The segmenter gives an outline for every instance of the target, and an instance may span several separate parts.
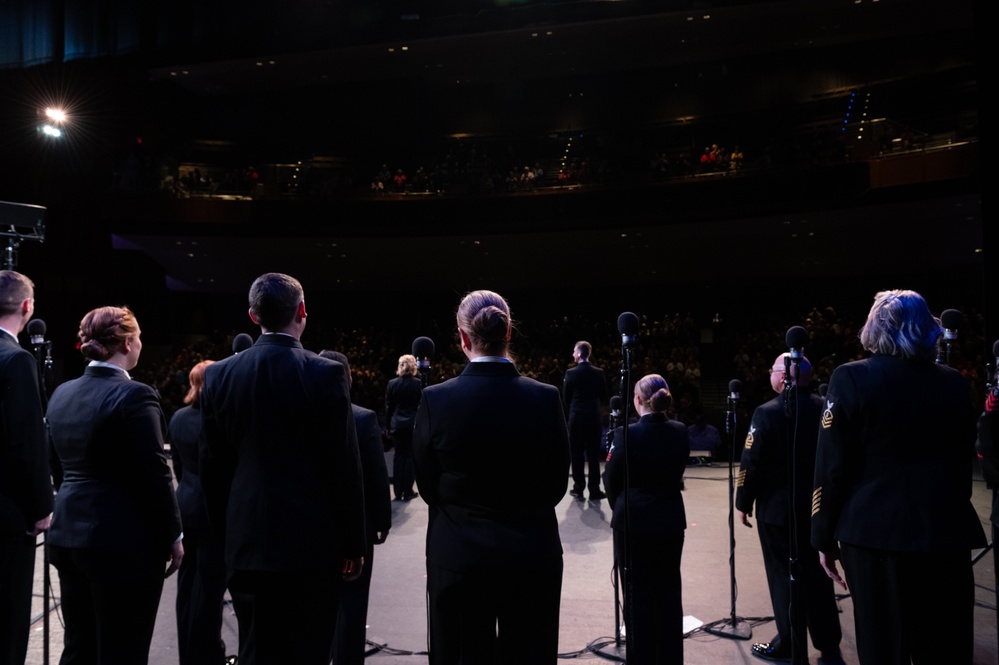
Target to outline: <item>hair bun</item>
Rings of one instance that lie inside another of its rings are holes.
[[[505,341],[509,327],[510,318],[506,312],[494,305],[488,305],[477,312],[473,319],[473,325],[476,331],[482,339],[488,342],[501,342]]]

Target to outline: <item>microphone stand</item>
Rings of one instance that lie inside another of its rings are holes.
[[[44,333],[40,335],[32,335],[31,341],[33,348],[39,380],[39,393],[42,409],[42,413],[46,413],[49,394],[49,386],[52,373],[51,340],[44,340]],[[47,535],[43,535],[42,549],[43,581],[42,597],[43,601],[43,665],[48,665],[50,661],[50,597],[51,581],[48,552],[46,545]]]
[[[622,347],[621,385],[622,409],[622,447],[625,465],[624,470],[624,490],[622,498],[624,503],[625,521],[624,537],[625,549],[624,575],[626,587],[624,600],[625,606],[625,626],[633,625],[633,605],[632,580],[630,575],[632,556],[630,537],[630,519],[629,488],[630,490],[628,435],[632,391],[631,386],[631,374],[632,352],[631,344],[623,340]],[[621,644],[619,622],[615,630],[615,643],[619,648]],[[615,597],[616,621],[619,621],[616,584],[615,591]],[[634,641],[633,631],[629,630],[627,634],[626,643]],[[615,547],[615,570],[617,570],[617,552]]]
[[[798,488],[795,478],[798,420],[799,409],[797,389],[792,378],[800,375],[801,358],[793,353],[784,356],[785,366],[783,399],[785,412],[789,422],[784,426],[791,428],[789,440],[787,473],[789,501],[789,585],[791,637],[791,665],[808,665],[806,617],[801,597],[801,589],[798,579],[800,575],[800,566],[798,544],[797,501]],[[792,362],[794,366],[792,375]]]
[[[721,637],[733,639],[749,640],[752,636],[752,629],[750,624],[736,614],[736,604],[737,592],[735,568],[735,559],[734,498],[735,492],[734,469],[737,430],[736,426],[737,418],[736,408],[738,399],[738,393],[732,390],[727,399],[726,424],[726,433],[730,438],[729,477],[728,481],[729,495],[729,512],[728,519],[730,555],[729,559],[730,575],[731,613],[729,618],[707,624],[704,629],[708,633]]]

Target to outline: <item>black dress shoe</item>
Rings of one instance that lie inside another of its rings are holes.
[[[817,665],[846,665],[840,651],[836,650],[837,651],[822,652],[817,661]]]
[[[783,650],[776,650],[771,647],[771,643],[758,643],[752,645],[751,650],[752,654],[762,659],[777,662],[790,662],[791,658],[790,653]]]
[[[407,501],[407,502],[418,497],[420,495],[416,492],[411,492],[403,495],[403,501]]]
[[[606,494],[599,490],[595,491],[591,491],[589,494],[589,499],[592,501],[598,501],[602,499],[606,498]]]
[[[569,495],[580,501],[584,500],[583,492],[580,490],[576,490],[574,489],[569,491]]]

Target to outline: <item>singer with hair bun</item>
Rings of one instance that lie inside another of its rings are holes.
[[[51,529],[46,540],[50,561],[59,571],[65,629],[63,662],[114,663],[146,663],[164,579],[179,568],[184,552],[181,540],[181,520],[164,449],[164,418],[155,389],[131,379],[129,372],[137,365],[142,347],[140,326],[132,312],[125,307],[100,307],[83,316],[78,333],[81,351],[90,361],[82,377],[60,385],[51,397],[47,413],[51,471],[57,492]]]
[[[829,577],[852,591],[857,651],[861,663],[972,663],[973,657],[975,585],[970,550],[987,546],[982,526],[971,500],[976,411],[969,397],[967,384],[959,371],[932,361],[942,329],[920,294],[903,289],[878,292],[859,337],[870,357],[836,367],[830,379],[819,432],[811,516],[811,540]],[[940,636],[939,618],[947,617],[946,636]],[[836,562],[841,558],[845,575],[841,577]]]
[[[508,303],[492,291],[474,291],[463,298],[456,314],[460,348],[470,361],[458,377],[424,389],[417,414],[413,445],[417,482],[422,498],[430,506],[426,548],[429,628],[429,661],[431,665],[483,662],[553,665],[557,658],[563,558],[555,507],[566,493],[569,462],[568,438],[558,389],[519,375],[509,348],[513,328]],[[510,460],[520,454],[525,459],[513,469]]]
[[[690,451],[687,428],[681,423],[669,419],[667,414],[673,403],[668,383],[659,374],[648,374],[635,384],[634,406],[640,417],[638,422],[628,425],[626,444],[623,427],[616,430],[612,449],[605,470],[604,483],[613,512],[612,523],[616,562],[625,592],[625,620],[627,628],[628,664],[682,665],[683,661],[683,618],[680,567],[686,522],[681,483]]]

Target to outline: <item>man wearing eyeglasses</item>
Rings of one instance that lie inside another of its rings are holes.
[[[793,519],[795,523],[801,588],[800,597],[807,606],[800,616],[807,616],[813,644],[822,653],[818,665],[838,665],[843,663],[839,647],[842,636],[832,583],[819,564],[818,553],[809,545],[810,529],[811,490],[814,474],[816,445],[823,401],[808,390],[813,368],[806,358],[791,367],[791,381],[787,382],[786,352],[776,358],[770,370],[770,384],[777,396],[755,409],[742,454],[735,501],[740,521],[748,527],[755,507],[758,530],[778,634],[768,643],[752,645],[752,654],[765,660],[790,662],[793,635],[803,642],[806,638],[805,625],[791,627],[790,547]],[[793,477],[788,471],[793,446],[794,457]],[[793,511],[789,478],[795,483]]]

